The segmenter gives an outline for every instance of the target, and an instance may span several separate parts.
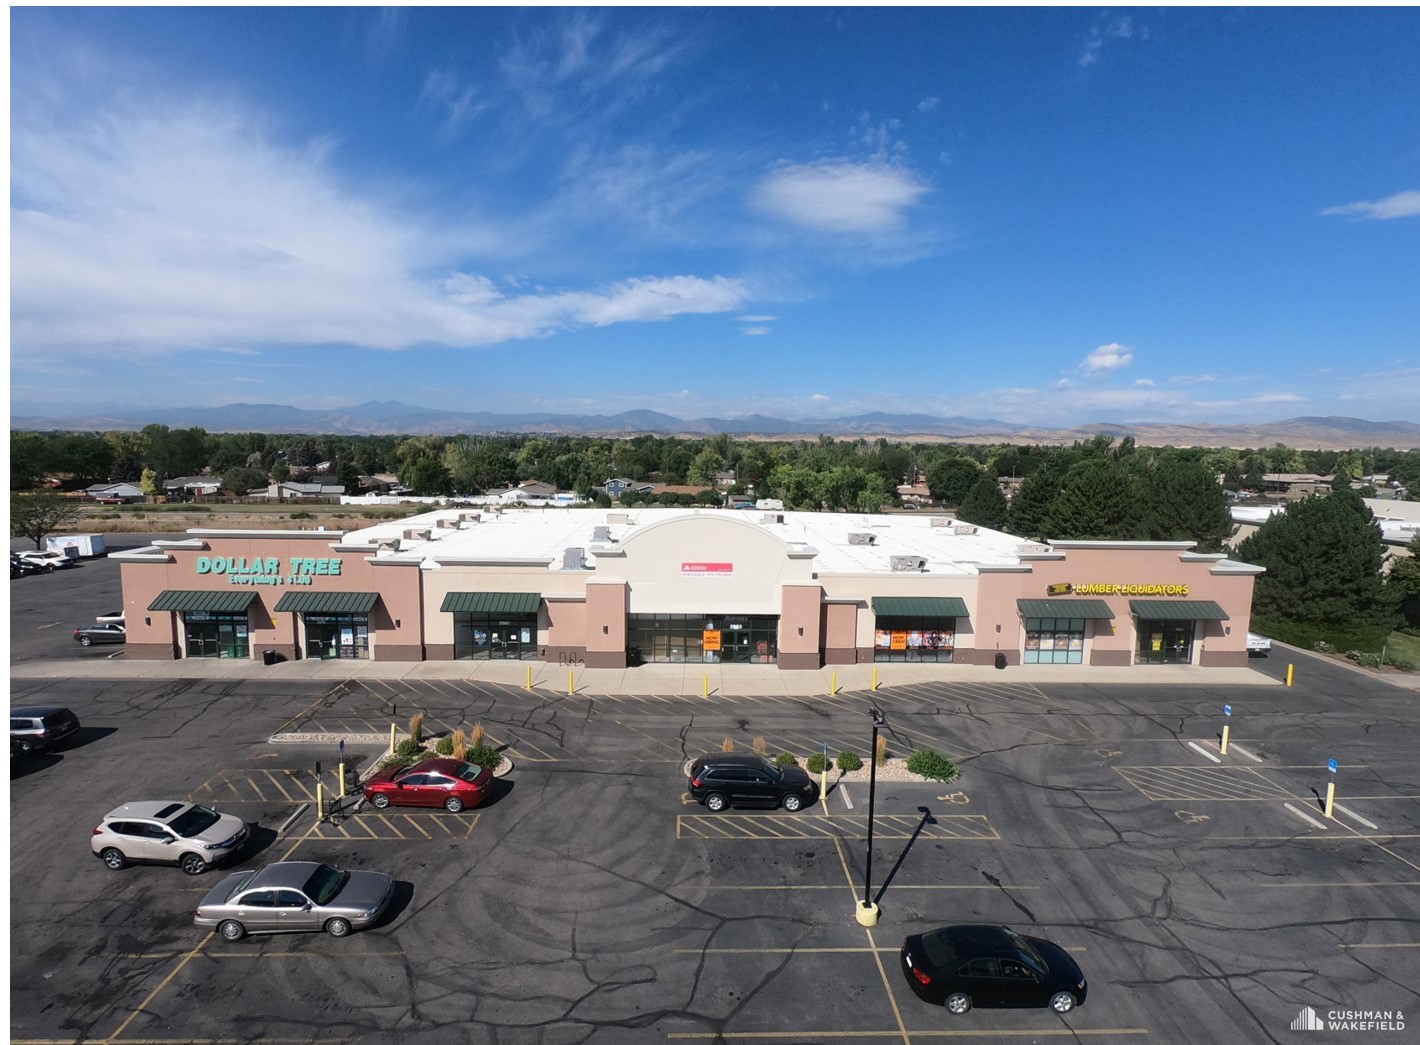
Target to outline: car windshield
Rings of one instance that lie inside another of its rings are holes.
[[[456,772],[459,777],[463,780],[472,783],[476,782],[482,771],[482,768],[465,763],[458,768]]]
[[[1015,945],[1022,960],[1040,974],[1044,975],[1048,974],[1048,965],[1027,939],[1009,928],[1003,926],[1004,931]]]
[[[305,895],[318,905],[326,905],[338,894],[349,877],[348,873],[332,866],[323,864],[318,867],[305,884],[304,889]]]
[[[781,778],[782,773],[778,766],[766,758],[761,757],[760,760],[765,771],[768,772],[771,778],[776,781]]]
[[[220,815],[215,811],[209,808],[201,806],[194,806],[171,821],[169,825],[177,834],[183,837],[193,837],[206,830],[218,822]]]
[[[255,877],[256,871],[251,869],[251,871],[241,872],[233,876],[229,879],[230,887],[224,902],[228,902],[245,888],[250,881]]]
[[[410,765],[399,769],[390,777],[390,781],[394,782],[399,780],[413,772],[416,766]]]

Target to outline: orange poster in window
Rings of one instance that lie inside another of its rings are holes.
[[[718,630],[707,630],[703,632],[703,649],[706,651],[717,651],[721,650],[721,632]]]
[[[891,634],[891,644],[890,649],[895,650],[905,650],[907,647],[907,633],[905,630],[901,631],[894,630]]]

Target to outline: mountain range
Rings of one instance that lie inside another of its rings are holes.
[[[702,437],[723,433],[743,438],[882,437],[930,442],[983,442],[1029,444],[1063,444],[1104,435],[1133,438],[1140,445],[1254,448],[1280,443],[1299,449],[1344,449],[1372,446],[1420,450],[1420,424],[1401,421],[1376,422],[1346,417],[1303,417],[1257,424],[1095,423],[1064,429],[983,419],[878,412],[828,418],[792,420],[763,416],[683,419],[651,410],[633,410],[610,415],[468,412],[432,409],[391,401],[371,402],[338,410],[312,410],[282,405],[237,403],[214,407],[126,409],[69,416],[12,413],[10,430],[55,431],[137,430],[153,423],[175,428],[201,427],[212,432],[257,431],[275,433],[362,435],[442,435],[498,433],[622,436],[645,434]]]

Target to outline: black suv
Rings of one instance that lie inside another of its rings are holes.
[[[12,749],[17,746],[21,754],[43,751],[80,729],[80,721],[69,709],[56,706],[12,707],[11,712],[11,725]]]
[[[787,812],[797,812],[815,795],[816,787],[807,772],[797,766],[782,768],[757,755],[718,754],[705,756],[694,761],[690,767],[688,790],[691,796],[711,811],[718,812],[729,806],[775,808],[782,806]]]

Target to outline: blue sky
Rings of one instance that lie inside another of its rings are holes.
[[[11,409],[19,413],[259,402],[327,409],[378,399],[449,409],[605,413],[646,407],[681,416],[833,417],[881,409],[1061,426],[1096,421],[1261,422],[1309,414],[1420,422],[1420,10],[1408,9],[197,9],[11,9]]]

